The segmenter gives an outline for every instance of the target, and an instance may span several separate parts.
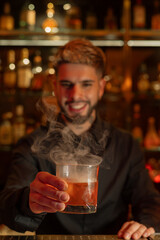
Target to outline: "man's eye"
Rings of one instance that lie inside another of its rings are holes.
[[[73,84],[69,83],[61,83],[61,86],[68,89],[71,88],[72,88]]]
[[[84,83],[83,82],[83,87],[87,87],[92,86],[92,83],[88,82]]]

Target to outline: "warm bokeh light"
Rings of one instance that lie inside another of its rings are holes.
[[[32,10],[36,9],[35,8],[34,4],[29,4],[28,7],[28,9],[32,11]]]
[[[54,8],[53,2],[52,4],[50,1],[47,5],[48,8],[50,9]]]
[[[63,5],[63,9],[67,11],[67,10],[71,9],[71,4],[69,3],[67,3]]]

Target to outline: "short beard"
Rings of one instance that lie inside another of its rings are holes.
[[[61,112],[64,116],[67,121],[75,125],[79,125],[84,124],[88,119],[88,122],[91,117],[91,115],[94,109],[96,110],[97,106],[97,103],[94,103],[96,104],[91,107],[89,107],[89,110],[86,116],[81,116],[77,114],[76,116],[72,117],[68,116],[68,115],[62,106],[59,104],[61,111]]]

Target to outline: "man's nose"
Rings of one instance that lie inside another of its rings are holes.
[[[74,85],[72,89],[71,94],[72,99],[77,100],[81,99],[81,98],[83,94],[81,86],[80,87],[77,83],[77,85]]]

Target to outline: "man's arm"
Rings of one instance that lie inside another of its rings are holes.
[[[145,164],[142,152],[139,145],[134,141],[133,142],[130,157],[130,170],[128,176],[128,181],[126,189],[126,194],[127,198],[131,199],[132,210],[132,214],[134,221],[132,220],[125,223],[123,225],[119,231],[118,234],[119,237],[123,237],[125,239],[138,239],[141,237],[148,237],[156,231],[160,231],[160,194],[155,190],[147,171],[145,168]]]
[[[62,180],[51,174],[48,172],[54,173],[54,169],[53,164],[45,159],[40,160],[32,154],[31,149],[32,142],[31,138],[27,139],[23,138],[18,144],[17,147],[14,151],[10,172],[5,186],[3,190],[0,194],[0,222],[6,225],[12,229],[16,231],[22,232],[29,231],[34,231],[38,228],[41,223],[47,212],[54,212],[63,210],[65,207],[65,203],[69,198],[68,194],[62,190],[64,190],[67,188],[67,184]]]

